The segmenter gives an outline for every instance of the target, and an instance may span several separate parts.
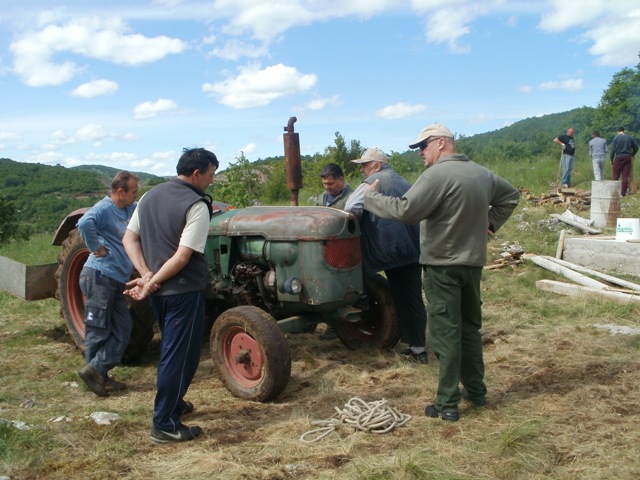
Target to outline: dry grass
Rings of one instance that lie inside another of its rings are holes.
[[[100,399],[73,382],[84,361],[66,338],[55,300],[28,302],[0,293],[0,419],[24,422],[36,428],[26,431],[0,425],[0,474],[17,479],[171,479],[398,479],[630,479],[640,477],[637,448],[640,443],[640,337],[614,334],[592,327],[596,322],[638,327],[639,307],[594,300],[563,297],[535,290],[535,280],[551,275],[531,263],[517,268],[486,272],[483,284],[485,318],[484,337],[489,406],[477,409],[464,401],[461,405],[462,420],[453,424],[425,417],[422,410],[434,398],[438,366],[434,357],[426,367],[408,362],[389,352],[349,352],[338,341],[322,342],[313,334],[288,335],[293,361],[292,377],[285,391],[273,402],[264,404],[241,401],[231,396],[216,377],[206,342],[199,370],[187,396],[197,408],[185,421],[204,427],[204,437],[188,444],[152,446],[149,437],[154,391],[157,344],[153,344],[146,359],[137,365],[118,367],[114,372],[131,386],[126,394]],[[382,436],[342,426],[318,443],[304,444],[298,438],[312,427],[311,420],[327,419],[355,395],[368,402],[384,398],[395,408],[414,417],[408,424]],[[121,417],[111,425],[98,425],[87,416],[96,411],[116,412]],[[513,240],[517,226],[493,242]],[[35,401],[32,408],[20,407],[28,399]],[[67,421],[50,421],[65,416]]]

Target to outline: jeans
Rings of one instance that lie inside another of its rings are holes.
[[[485,398],[487,391],[484,381],[484,368],[482,342],[480,330],[482,326],[480,287],[482,267],[454,266],[433,267],[426,266],[424,278],[424,287],[427,298],[428,325],[432,350],[439,360],[439,383],[434,404],[438,410],[446,412],[457,411],[461,396],[459,386],[460,382],[468,391],[470,398]]]
[[[106,377],[108,371],[120,363],[128,345],[132,330],[132,322],[126,298],[123,293],[124,285],[104,275],[98,270],[86,267],[81,270],[79,278],[80,289],[86,298],[85,309],[85,329],[86,363]]]
[[[562,185],[571,186],[571,176],[574,164],[574,155],[562,154],[561,160],[562,176]]]
[[[604,180],[604,171],[605,157],[604,155],[598,156],[594,155],[592,158],[593,170],[594,174],[594,178],[596,181],[600,181]]]

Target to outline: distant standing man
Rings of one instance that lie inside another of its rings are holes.
[[[360,165],[363,182],[349,198],[345,208],[360,218],[361,246],[364,274],[371,276],[383,270],[388,281],[401,329],[402,340],[409,345],[401,354],[414,361],[425,365],[428,361],[426,346],[426,312],[421,291],[422,271],[419,263],[420,249],[420,232],[418,224],[410,225],[383,217],[367,209],[364,204],[364,192],[371,183],[376,182],[380,192],[391,197],[400,197],[408,191],[411,185],[408,181],[397,173],[388,163],[388,157],[380,148],[370,148],[365,151],[360,159],[351,161]]]
[[[553,141],[562,147],[561,165],[562,173],[562,187],[571,187],[571,177],[574,164],[574,157],[576,145],[574,138],[574,128],[568,128],[565,134],[556,137]]]
[[[486,263],[487,233],[497,231],[510,216],[518,204],[519,191],[503,179],[456,151],[453,135],[447,127],[439,124],[432,124],[423,129],[411,148],[418,148],[426,169],[414,184],[401,198],[386,196],[376,191],[379,185],[375,181],[365,192],[365,209],[381,216],[411,223],[421,222],[421,247],[420,262],[424,267],[424,287],[427,300],[428,321],[432,350],[439,359],[439,381],[435,402],[424,409],[428,417],[452,421],[459,420],[458,405],[462,396],[477,406],[485,406],[487,390],[484,380],[484,367],[481,334],[482,321],[480,284],[483,267]],[[461,382],[463,390],[458,389]]]
[[[84,323],[85,327],[86,365],[78,374],[91,391],[100,397],[106,397],[113,390],[126,390],[126,385],[109,376],[108,372],[120,363],[128,345],[132,330],[132,321],[123,291],[126,283],[130,280],[133,266],[126,253],[122,241],[128,223],[135,209],[138,190],[138,177],[127,171],[121,171],[115,175],[111,185],[111,194],[103,198],[81,217],[77,224],[77,228],[87,247],[91,252],[80,274],[79,281],[82,294],[86,297]]]
[[[204,192],[212,182],[219,163],[215,154],[202,148],[184,149],[177,165],[177,176],[152,188],[140,200],[123,239],[127,254],[142,277],[129,283],[127,293],[136,300],[148,297],[161,332],[161,350],[157,373],[157,390],[155,398],[151,439],[155,443],[192,441],[203,433],[199,426],[188,426],[182,423],[181,417],[193,411],[193,403],[183,400],[199,364],[204,331],[205,311],[205,291],[208,273],[204,252],[211,215],[211,203]]]
[[[343,170],[340,166],[334,163],[329,163],[322,168],[320,175],[323,184],[324,190],[317,201],[316,205],[321,206],[325,206],[343,210],[345,206],[347,199],[353,192],[353,188],[345,182]],[[327,325],[325,331],[318,336],[322,340],[332,340],[337,338],[337,334],[333,325]]]
[[[627,195],[630,175],[632,168],[633,159],[639,148],[637,141],[630,135],[625,133],[625,128],[621,126],[617,128],[617,134],[611,144],[610,157],[612,164],[612,176],[613,180],[617,180],[621,177],[621,193],[623,196]]]
[[[597,181],[602,181],[604,178],[604,166],[607,150],[607,141],[601,137],[599,131],[595,131],[592,133],[593,137],[589,144],[589,153],[592,159],[594,178]]]

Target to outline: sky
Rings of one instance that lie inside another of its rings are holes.
[[[336,132],[367,147],[378,147],[389,153],[406,151],[423,127],[435,122],[448,126],[456,135],[469,136],[496,130],[527,118],[598,105],[614,74],[626,67],[634,68],[640,62],[640,1],[631,0],[293,0],[0,0],[0,157],[22,162],[71,167],[90,163],[165,176],[173,175],[183,148],[204,147],[216,153],[222,171],[244,154],[249,161],[284,155],[283,134],[291,116],[303,155],[321,153],[334,144]]]

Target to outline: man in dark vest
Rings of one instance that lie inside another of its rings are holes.
[[[128,226],[123,241],[127,253],[142,278],[127,283],[127,294],[136,300],[148,297],[161,332],[161,351],[157,374],[157,390],[155,399],[151,440],[155,443],[191,441],[202,434],[200,426],[188,426],[182,423],[181,417],[193,411],[193,403],[183,400],[199,364],[205,319],[205,290],[208,272],[204,252],[211,215],[211,203],[206,198],[205,190],[213,181],[213,176],[219,165],[216,155],[202,148],[185,149],[177,165],[177,176],[151,189],[141,198]]]

